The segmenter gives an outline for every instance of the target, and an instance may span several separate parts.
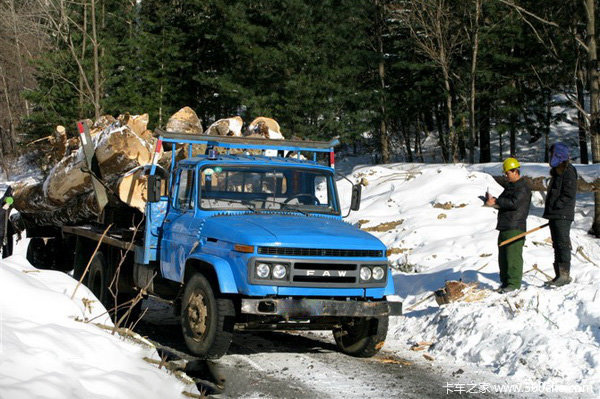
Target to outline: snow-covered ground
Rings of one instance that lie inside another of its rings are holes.
[[[506,296],[492,291],[499,286],[497,255],[496,211],[483,205],[480,198],[487,190],[496,197],[503,190],[490,175],[501,175],[501,164],[472,165],[390,164],[386,165],[355,167],[349,177],[355,181],[365,179],[368,184],[363,190],[361,210],[351,214],[347,220],[360,226],[380,238],[393,253],[390,258],[395,268],[394,279],[397,296],[404,302],[405,316],[393,319],[384,350],[402,351],[419,342],[433,343],[425,353],[443,363],[484,368],[506,377],[507,384],[520,382],[527,385],[514,389],[525,392],[537,389],[557,393],[562,389],[574,394],[583,389],[583,397],[598,397],[600,390],[600,241],[587,234],[593,218],[593,194],[579,194],[577,198],[576,217],[571,233],[573,249],[572,269],[573,283],[557,289],[542,288],[546,277],[533,269],[534,265],[553,277],[553,254],[548,228],[543,229],[528,236],[524,250],[524,277],[522,289]],[[439,308],[433,297],[418,304],[447,281],[460,279],[466,282],[478,282],[485,298],[472,302],[456,302]],[[528,229],[544,224],[546,220],[542,218],[544,200],[541,193],[534,192],[528,222]],[[523,164],[522,174],[532,176],[548,176],[549,167],[543,164]],[[600,176],[600,165],[576,165],[581,175],[588,179]],[[341,197],[350,198],[349,184],[340,183]]]
[[[0,260],[0,399],[35,398],[183,398],[182,391],[198,394],[195,385],[182,382],[166,371],[144,360],[146,358],[161,361],[155,349],[126,337],[116,335],[93,324],[113,325],[104,313],[105,309],[95,299],[94,295],[83,285],[78,288],[73,299],[71,298],[76,286],[76,281],[66,274],[58,271],[37,270],[25,260],[26,240],[16,247],[16,252],[12,257]],[[86,319],[94,322],[90,323],[81,322]]]
[[[496,210],[482,206],[481,196],[487,191],[496,196],[503,190],[490,175],[501,175],[500,163],[476,165],[407,164],[369,165],[370,156],[359,158],[339,158],[336,168],[355,182],[364,180],[361,211],[351,213],[347,221],[359,225],[381,239],[391,251],[397,299],[403,301],[405,315],[392,319],[384,351],[403,353],[416,343],[429,342],[424,352],[414,352],[419,358],[425,352],[438,364],[493,372],[517,393],[568,393],[568,397],[600,397],[600,241],[588,235],[594,211],[592,194],[578,194],[575,221],[571,232],[573,248],[572,270],[573,284],[554,289],[542,288],[546,277],[533,266],[552,276],[553,253],[547,227],[528,236],[524,250],[524,278],[521,290],[503,296],[493,291],[498,285]],[[80,320],[97,316],[105,311],[85,286],[80,287],[74,299],[69,299],[77,283],[65,273],[35,270],[25,259],[26,242],[22,241],[11,259],[0,260],[0,398],[127,397],[177,397],[184,391],[197,391],[142,358],[158,359],[154,349],[137,344]],[[484,297],[472,302],[457,302],[440,307],[430,295],[447,280],[478,282]],[[548,175],[548,165],[537,163],[543,160],[544,139],[527,144],[528,135],[519,135],[517,156],[523,163],[522,173],[532,177]],[[569,144],[577,157],[574,111],[555,107],[552,112],[566,112],[566,119],[552,128],[550,144],[559,139]],[[534,193],[528,224],[530,228],[546,223],[541,217],[544,201],[542,193]],[[576,165],[580,175],[589,180],[600,176],[600,165]],[[501,153],[497,138],[493,143],[492,157],[496,162],[508,155],[507,137]],[[349,201],[350,185],[341,179],[338,186],[341,199]],[[437,140],[432,135],[425,144],[426,153],[433,155]],[[31,175],[17,168],[10,178],[17,182]],[[472,381],[480,390],[487,381]],[[109,324],[104,316],[94,321]]]

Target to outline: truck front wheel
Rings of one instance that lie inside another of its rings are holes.
[[[219,298],[215,297],[214,292],[208,280],[201,274],[195,273],[186,284],[182,301],[181,317],[182,329],[186,344],[190,351],[199,357],[208,358],[217,358],[223,356],[229,348],[232,338],[232,324],[229,317],[235,315],[233,303],[230,299]]]
[[[388,327],[388,317],[364,318],[346,318],[342,320],[341,327],[333,330],[333,334],[337,345],[341,352],[356,357],[370,357],[376,354],[382,348],[386,338]]]

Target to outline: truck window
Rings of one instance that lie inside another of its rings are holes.
[[[201,209],[220,210],[244,210],[253,209],[282,210],[299,210],[303,212],[339,214],[339,208],[333,192],[334,183],[332,173],[323,170],[265,166],[229,166],[223,165],[206,167],[201,170],[200,180],[199,201]]]
[[[329,194],[330,196],[328,189],[327,180],[325,176],[317,175],[314,179],[314,194],[317,199],[322,203],[327,201]]]
[[[175,207],[180,210],[184,210],[193,209],[194,205],[193,193],[194,185],[194,170],[190,169],[184,169],[180,171],[178,188],[176,200]]]

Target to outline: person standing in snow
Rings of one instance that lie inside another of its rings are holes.
[[[550,146],[550,158],[549,163],[551,167],[550,173],[551,178],[547,193],[543,217],[549,220],[549,225],[554,253],[554,263],[555,279],[544,283],[548,286],[562,286],[571,283],[570,273],[571,253],[570,230],[574,217],[574,210],[576,201],[577,183],[577,172],[569,160],[569,149],[565,144],[558,142]]]
[[[12,197],[12,188],[10,185],[0,199],[0,245],[2,252],[2,259],[12,255],[13,244],[12,241],[12,226],[9,220],[10,211],[14,201]]]
[[[486,205],[499,209],[496,229],[499,230],[498,244],[526,231],[526,221],[529,211],[531,200],[531,191],[524,179],[521,179],[520,170],[520,164],[516,158],[507,158],[503,163],[503,170],[507,178],[508,183],[501,195],[497,198],[486,193]],[[524,237],[499,248],[498,260],[499,264],[501,285],[498,292],[505,293],[520,289],[523,271],[523,260],[522,253],[525,240]]]

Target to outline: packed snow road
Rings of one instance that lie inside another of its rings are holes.
[[[239,333],[235,335],[228,354],[216,362],[226,381],[224,393],[213,396],[217,398],[321,398],[443,398],[464,397],[467,389],[480,389],[465,383],[462,369],[444,370],[432,362],[407,360],[384,350],[373,358],[363,359],[351,357],[338,352],[330,334],[262,332],[258,333]],[[167,305],[145,301],[152,309],[138,324],[135,329],[138,333],[177,351],[189,354],[184,344],[180,326]],[[489,393],[481,394],[477,397],[500,397]],[[462,393],[455,388],[462,384]]]

